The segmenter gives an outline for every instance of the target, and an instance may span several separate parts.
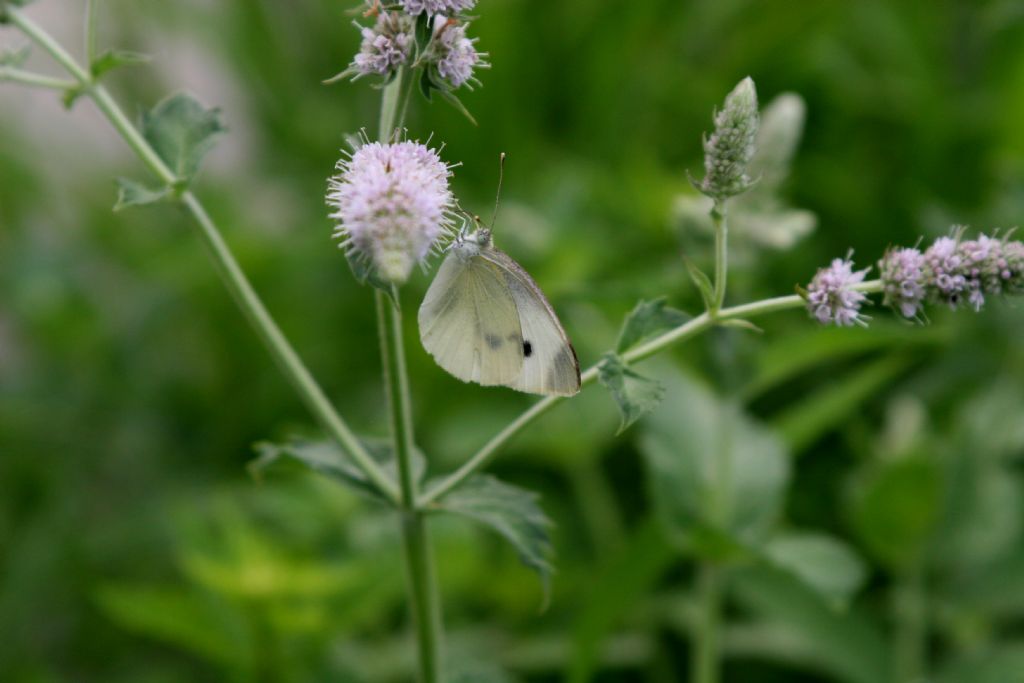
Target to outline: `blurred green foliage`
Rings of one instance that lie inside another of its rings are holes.
[[[689,635],[695,624],[691,543],[679,543],[679,532],[708,525],[694,479],[661,479],[657,463],[701,462],[686,434],[660,439],[655,459],[644,442],[719,410],[734,411],[770,446],[745,454],[736,489],[755,513],[744,523],[775,562],[742,561],[730,576],[724,641],[727,681],[910,681],[922,656],[942,683],[1024,681],[1024,551],[1021,455],[1024,451],[1024,312],[996,302],[980,314],[935,312],[930,328],[903,326],[878,309],[870,330],[818,330],[798,311],[759,320],[765,335],[719,329],[641,370],[674,379],[659,413],[617,439],[613,401],[597,387],[561,406],[511,445],[494,468],[507,481],[541,492],[557,554],[550,609],[538,615],[542,588],[499,537],[454,518],[432,519],[452,660],[464,681],[488,680],[497,664],[524,681],[686,681]],[[1,85],[0,111],[0,679],[14,681],[407,681],[411,653],[394,518],[382,508],[301,472],[274,471],[255,483],[245,471],[256,441],[312,432],[311,422],[223,290],[185,215],[166,204],[112,214],[116,176],[140,177],[140,168],[82,98],[64,113],[58,96]],[[798,92],[806,101],[806,132],[778,200],[817,214],[817,230],[789,251],[760,249],[732,273],[731,302],[789,293],[822,263],[852,247],[865,266],[888,247],[943,233],[954,222],[1010,227],[1024,215],[1024,14],[1017,0],[845,2],[482,0],[472,29],[494,66],[464,101],[481,124],[475,129],[443,102],[413,110],[409,134],[444,142],[462,204],[481,213],[491,205],[501,150],[510,155],[496,239],[544,286],[588,366],[614,345],[621,319],[641,299],[667,295],[673,308],[698,312],[701,295],[688,279],[681,252],[707,265],[702,241],[681,231],[673,206],[689,190],[684,171],[700,169],[700,139],[714,107],[741,76],[753,75],[764,102],[783,92]],[[385,423],[370,291],[357,285],[331,240],[322,194],[345,134],[376,122],[377,93],[363,84],[320,85],[349,61],[358,41],[343,1],[325,0],[154,3],[106,0],[101,17],[101,44],[153,54],[152,64],[110,73],[109,83],[128,111],[140,111],[182,87],[222,110],[228,128],[195,185],[270,308],[341,410],[363,433],[382,436]],[[432,476],[452,467],[530,403],[523,395],[460,384],[432,364],[410,327],[408,341],[418,433]],[[75,45],[83,4],[39,0],[28,11]],[[790,473],[778,499],[745,492],[769,453]],[[866,584],[840,610],[814,587],[847,593],[864,561]],[[417,275],[402,296],[408,309],[418,304],[429,278]],[[667,503],[682,529],[654,519]],[[28,66],[50,68],[37,54]]]

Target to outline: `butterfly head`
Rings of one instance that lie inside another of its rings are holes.
[[[490,247],[492,241],[490,229],[481,227],[478,221],[475,232],[470,233],[465,224],[448,247],[460,260],[467,261],[475,257],[484,249]]]

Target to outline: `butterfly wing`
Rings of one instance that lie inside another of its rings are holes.
[[[441,367],[457,378],[485,385],[511,385],[521,374],[523,358],[520,340],[522,335],[517,307],[501,269],[490,261],[477,257],[464,261],[451,252],[444,260],[421,305],[418,316],[421,339],[424,347]]]
[[[508,256],[496,248],[490,247],[481,252],[481,259],[489,262],[499,269],[504,278],[506,288],[514,301],[522,334],[521,348],[523,357],[521,370],[515,380],[506,385],[517,390],[536,394],[570,396],[578,393],[581,385],[579,363],[574,349],[565,331],[547,299],[530,275]]]

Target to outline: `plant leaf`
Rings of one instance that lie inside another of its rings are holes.
[[[830,536],[818,533],[788,532],[770,539],[763,549],[763,555],[768,562],[798,579],[805,585],[819,594],[829,606],[835,609],[846,609],[850,599],[864,584],[867,572],[864,562],[849,546]]]
[[[639,446],[646,462],[648,486],[657,512],[674,539],[698,553],[711,557],[726,558],[745,553],[767,538],[780,513],[789,479],[789,459],[783,444],[773,433],[741,411],[737,405],[722,400],[694,381],[675,373],[661,373],[666,385],[665,403],[646,420]],[[723,486],[716,480],[727,476]]]
[[[344,484],[361,494],[382,503],[389,500],[365,476],[362,471],[334,441],[325,440],[315,441],[294,438],[285,443],[259,442],[254,447],[258,455],[248,466],[251,474],[258,479],[269,467],[282,461],[290,460]],[[371,456],[388,472],[397,479],[397,466],[390,442],[383,440],[361,439]],[[414,475],[417,481],[421,481],[427,464],[425,458],[417,449],[413,454]]]
[[[171,195],[171,187],[152,188],[133,180],[125,178],[118,178],[116,182],[118,186],[117,200],[113,208],[115,212],[131,207],[145,205],[165,200]]]
[[[203,158],[213,145],[215,136],[224,131],[219,109],[207,109],[192,96],[184,93],[179,93],[164,99],[151,110],[143,115],[142,130],[147,140],[180,181],[187,184],[195,175]]]
[[[701,294],[705,309],[711,309],[714,299],[714,290],[712,282],[706,274],[688,257],[684,255],[683,262],[689,276]]]
[[[679,326],[690,320],[690,316],[681,311],[666,306],[666,297],[661,297],[650,301],[640,301],[625,319],[616,347],[616,352],[620,354],[632,348],[644,340],[666,330]]]
[[[123,66],[135,66],[145,64],[151,60],[151,56],[141,53],[124,50],[106,50],[92,61],[90,67],[90,71],[94,79],[98,79],[110,71]]]
[[[942,497],[943,484],[939,464],[932,453],[924,455],[873,463],[854,480],[847,508],[853,529],[868,553],[889,569],[904,570],[918,562],[935,531],[939,516]]]
[[[639,419],[652,410],[660,403],[664,394],[664,388],[660,382],[645,377],[632,370],[621,357],[613,353],[607,353],[601,360],[599,366],[599,380],[611,393],[619,409],[620,423],[617,434],[621,433]]]
[[[433,38],[433,25],[432,16],[425,12],[423,12],[417,17],[414,31],[417,48],[419,54],[423,54],[426,50]]]
[[[469,111],[457,96],[446,87],[442,87],[438,89],[439,94],[457,110],[474,126],[478,126],[478,123]]]
[[[546,605],[553,566],[550,561],[551,545],[548,531],[551,523],[538,504],[539,494],[503,482],[490,475],[475,475],[440,500],[437,506],[440,510],[472,519],[496,531],[512,544],[523,563],[539,575],[543,584]]]

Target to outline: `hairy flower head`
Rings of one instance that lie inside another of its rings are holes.
[[[327,203],[334,210],[329,216],[338,222],[334,235],[352,256],[369,261],[382,279],[399,285],[406,280],[416,262],[422,262],[439,240],[451,230],[454,199],[449,187],[450,167],[443,162],[436,151],[414,140],[388,144],[373,142],[363,145],[350,156],[339,161],[335,169],[340,172],[329,179]]]
[[[867,297],[863,293],[852,288],[862,281],[870,268],[854,272],[852,260],[848,257],[845,259],[835,258],[828,267],[819,269],[807,288],[806,298],[808,310],[812,316],[822,324],[833,323],[840,326],[851,326],[856,323],[864,325],[864,318],[860,313],[860,307]]]
[[[755,142],[759,125],[758,103],[756,89],[752,79],[748,77],[740,82],[726,98],[723,108],[714,115],[715,131],[704,140],[705,166],[705,178],[697,186],[701,192],[716,199],[722,199],[742,193],[752,184],[747,174],[747,167],[755,151]]]
[[[906,318],[914,318],[920,311],[926,295],[925,282],[925,257],[917,248],[890,249],[879,263],[884,295],[884,303],[896,310]]]
[[[479,53],[474,46],[478,39],[471,39],[466,36],[467,24],[454,19],[439,16],[434,19],[434,35],[431,45],[431,57],[441,78],[454,89],[474,81],[473,74],[474,68],[487,68],[491,66],[485,61],[486,53]]]
[[[415,31],[414,20],[409,16],[400,12],[380,11],[372,28],[357,25],[361,32],[362,40],[359,50],[345,74],[351,74],[356,78],[373,74],[387,76],[396,71],[399,67],[408,63],[415,47]]]
[[[471,10],[476,4],[476,0],[401,0],[402,6],[409,15],[416,16],[425,12],[429,15],[444,14],[456,14]]]

